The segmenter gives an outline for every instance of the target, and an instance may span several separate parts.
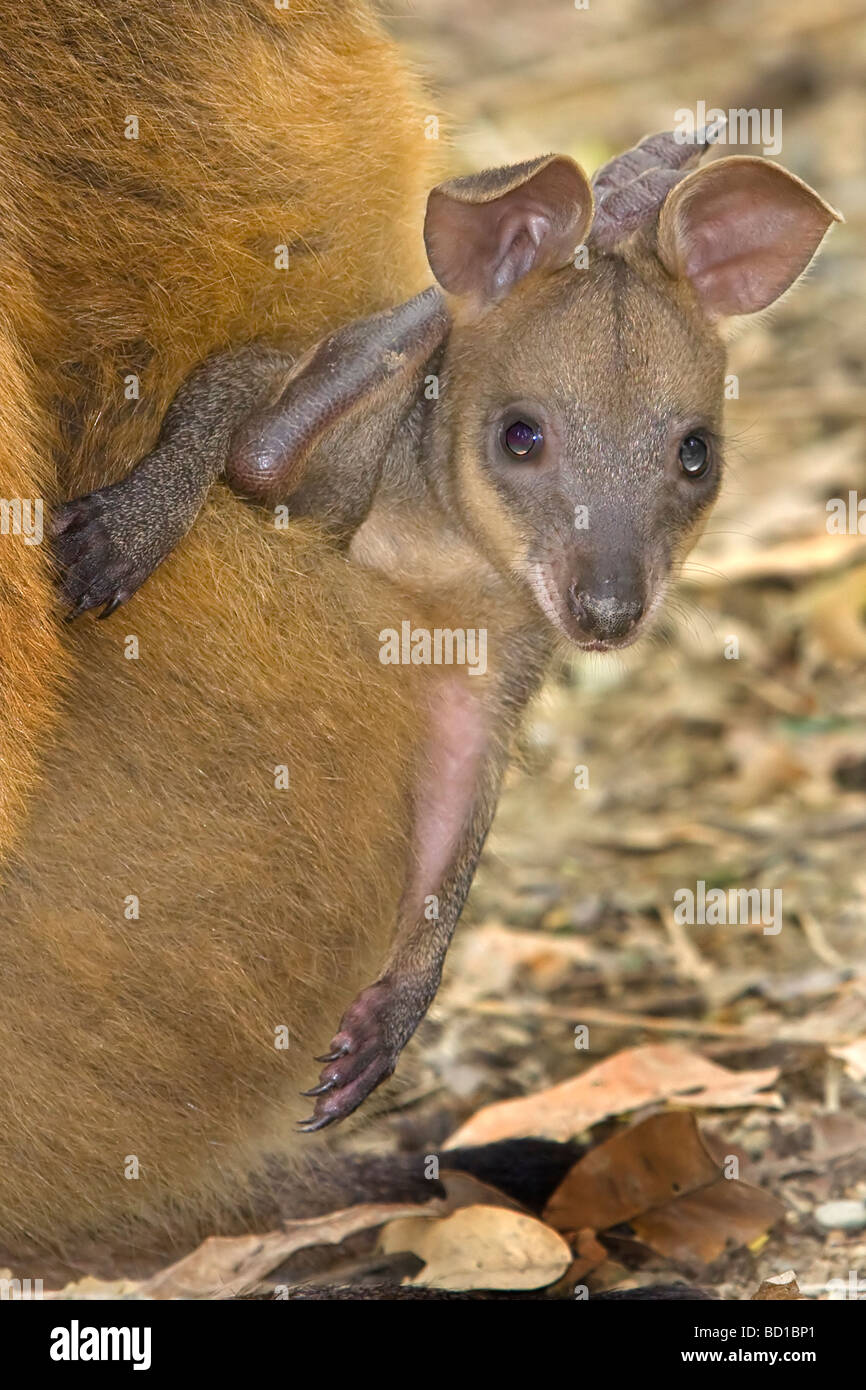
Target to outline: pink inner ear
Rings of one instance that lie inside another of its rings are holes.
[[[431,268],[441,286],[452,294],[469,296],[479,304],[499,300],[513,284],[536,267],[557,268],[566,265],[587,229],[592,216],[592,193],[584,173],[566,156],[549,156],[529,163],[490,171],[442,185],[430,193],[425,224],[425,242]]]
[[[835,215],[812,191],[777,166],[750,159],[734,159],[713,165],[692,176],[671,195],[674,205],[672,221],[662,229],[659,252],[669,269],[690,279],[711,317],[751,313],[767,307],[783,294],[808,265]]]
[[[721,193],[701,209],[701,221],[691,228],[687,245],[685,270],[704,299],[710,302],[722,313],[750,313],[766,307],[782,294],[808,263],[813,253],[810,245],[803,244],[797,207],[784,208],[752,201],[745,189]]]
[[[534,266],[539,257],[539,252],[551,230],[550,219],[540,212],[525,212],[521,209],[509,209],[499,223],[499,252],[491,274],[492,297],[496,297],[529,272]]]

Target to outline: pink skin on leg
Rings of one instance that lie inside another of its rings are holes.
[[[350,1114],[395,1068],[400,1052],[426,1011],[438,987],[444,956],[471,880],[488,824],[475,807],[489,752],[487,719],[481,698],[473,692],[474,679],[463,673],[441,679],[436,685],[430,710],[428,735],[413,797],[412,856],[408,880],[401,902],[394,942],[381,977],[349,1006],[325,1057],[319,1085],[304,1094],[316,1097],[315,1114],[301,1125],[306,1131],[320,1129]],[[425,915],[429,898],[436,898],[437,916],[430,921]]]

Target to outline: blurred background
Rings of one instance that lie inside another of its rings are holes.
[[[866,1225],[841,1230],[816,1215],[830,1199],[866,1199],[866,501],[861,534],[828,532],[827,500],[866,498],[864,355],[866,165],[866,7],[857,0],[723,0],[591,0],[584,10],[568,0],[390,0],[388,22],[429,82],[451,173],[556,150],[572,154],[590,171],[650,131],[672,128],[679,107],[756,108],[782,112],[780,161],[845,214],[807,280],[771,314],[741,327],[730,356],[740,393],[728,406],[728,474],[723,496],[659,630],[625,658],[581,657],[557,672],[529,721],[521,766],[512,773],[436,1006],[413,1047],[414,1079],[387,1095],[387,1124],[405,1147],[437,1142],[486,1102],[537,1092],[604,1058],[648,1042],[671,1041],[731,1068],[778,1067],[781,1105],[707,1115],[704,1131],[743,1156],[748,1178],[782,1197],[788,1215],[766,1242],[719,1257],[704,1278],[730,1296],[744,1296],[757,1277],[795,1266],[802,1285],[816,1288],[843,1268],[866,1270]],[[776,936],[756,926],[679,926],[673,917],[673,893],[701,880],[709,887],[765,887],[783,892],[783,928]],[[590,1026],[589,1054],[574,1054],[574,1024]],[[595,1144],[622,1121],[592,1133]],[[589,786],[574,786],[578,766]]]

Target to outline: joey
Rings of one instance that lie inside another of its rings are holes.
[[[726,157],[703,167],[668,135],[657,135],[600,171],[595,189],[573,160],[555,155],[441,184],[428,198],[424,240],[436,285],[399,308],[340,328],[299,359],[254,346],[204,364],[177,397],[155,450],[123,482],[60,509],[56,541],[64,594],[75,611],[101,606],[104,614],[126,599],[187,531],[211,483],[221,475],[243,496],[319,521],[359,568],[375,571],[401,595],[415,595],[437,624],[487,629],[489,672],[476,682],[456,668],[430,670],[420,715],[425,733],[412,790],[412,845],[391,949],[380,976],[347,1010],[326,1052],[308,1129],[345,1117],[391,1070],[438,988],[443,961],[492,819],[513,734],[557,643],[599,653],[627,646],[649,627],[718,495],[723,469],[724,322],[759,311],[777,300],[807,267],[837,214],[803,183],[773,163],[750,157]],[[574,253],[586,242],[588,263]]]

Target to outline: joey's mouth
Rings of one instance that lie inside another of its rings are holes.
[[[580,650],[590,652],[610,652],[620,650],[632,645],[641,634],[642,629],[641,625],[636,625],[629,634],[620,639],[583,639],[571,638],[572,644]]]
[[[568,640],[571,645],[582,651],[606,653],[622,650],[634,644],[647,630],[663,601],[666,585],[661,585],[645,606],[641,615],[625,633],[608,636],[594,635],[583,630],[566,600],[550,566],[540,561],[530,563],[527,573],[531,589],[542,612],[557,632]]]

